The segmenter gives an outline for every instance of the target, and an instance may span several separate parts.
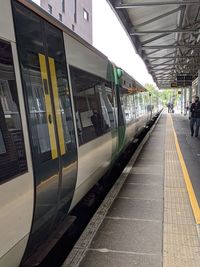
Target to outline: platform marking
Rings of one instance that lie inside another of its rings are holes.
[[[136,221],[149,222],[153,222],[160,223],[161,221],[162,220],[157,220],[145,219],[131,218],[123,217],[119,217],[105,216],[106,219],[113,220],[119,220],[132,221]]]
[[[93,249],[95,248],[90,248],[87,250],[91,251],[95,251],[103,253],[115,253],[119,254],[119,253],[123,254],[138,255],[154,256],[160,256],[160,254],[150,253],[142,253],[138,252],[126,251],[116,250],[112,250],[105,248],[99,248]]]
[[[189,174],[183,157],[179,144],[176,132],[175,131],[174,125],[173,122],[171,115],[170,116],[170,120],[171,118],[172,125],[175,141],[176,148],[181,166],[183,174],[183,175],[188,193],[190,201],[194,215],[196,223],[199,224],[200,224],[200,209],[194,191]]]

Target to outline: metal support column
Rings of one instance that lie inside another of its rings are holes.
[[[200,96],[200,70],[198,70],[198,84],[197,95]]]
[[[182,89],[184,90],[184,103],[183,101],[184,105],[183,104],[184,117],[186,115],[186,111],[187,99],[187,88]]]
[[[183,114],[183,99],[184,95],[183,97],[184,91],[183,87],[182,89],[181,87],[181,114]]]
[[[192,86],[190,86],[189,89],[189,105],[192,101]]]

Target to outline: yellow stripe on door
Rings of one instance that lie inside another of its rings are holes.
[[[62,119],[61,114],[61,110],[59,100],[58,90],[56,72],[55,67],[55,63],[54,59],[49,57],[49,63],[51,80],[53,92],[53,97],[55,108],[56,113],[56,117],[58,132],[59,141],[60,147],[61,155],[64,155],[66,151],[65,148],[64,136],[63,129]]]
[[[51,151],[52,159],[54,159],[58,157],[57,145],[56,144],[55,131],[53,119],[52,108],[50,96],[48,79],[47,72],[46,62],[45,55],[41,54],[39,54],[39,60],[41,73],[43,86],[45,102],[46,109],[46,113],[48,128],[49,132],[50,140]]]

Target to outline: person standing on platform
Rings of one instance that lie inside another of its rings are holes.
[[[170,112],[171,104],[169,101],[167,105],[168,109],[168,114]]]
[[[194,125],[196,125],[195,131],[195,137],[198,137],[200,124],[200,104],[199,97],[197,96],[195,96],[194,100],[195,102],[191,104],[190,110],[191,114],[190,121],[191,137],[192,136],[194,135]]]
[[[172,113],[174,113],[174,104],[172,102],[170,106],[171,112]]]

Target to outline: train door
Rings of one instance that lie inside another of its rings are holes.
[[[32,151],[32,158],[34,170],[35,194],[35,202],[34,215],[28,249],[26,257],[41,243],[48,239],[57,226],[63,222],[69,209],[75,188],[77,172],[77,151],[75,139],[75,134],[69,93],[68,78],[65,53],[62,32],[16,1],[13,1],[13,12],[18,51],[26,105],[26,109],[29,126],[29,133]]]
[[[115,85],[116,96],[117,104],[117,108],[118,126],[118,152],[119,154],[122,150],[124,146],[125,138],[126,127],[125,120],[124,108],[123,104],[122,93],[122,76],[123,74],[121,69],[114,66]]]

